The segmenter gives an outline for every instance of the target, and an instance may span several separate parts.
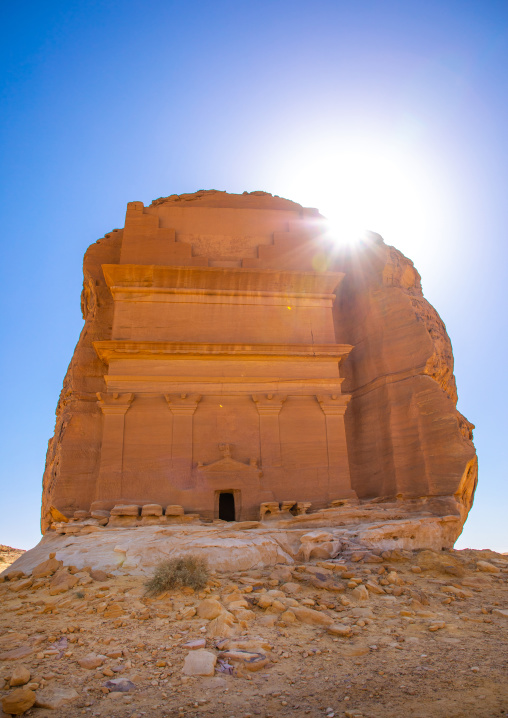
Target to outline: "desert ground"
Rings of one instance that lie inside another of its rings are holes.
[[[470,718],[508,715],[508,603],[507,598],[508,556],[488,551],[392,551],[351,552],[331,560],[223,574],[212,571],[204,590],[179,589],[148,597],[142,576],[114,576],[89,568],[60,567],[54,559],[33,576],[20,576],[7,570],[0,579],[0,696],[5,716],[14,712],[37,718],[180,716],[254,717],[295,716],[357,718]],[[5,568],[21,553],[3,546],[0,553]]]

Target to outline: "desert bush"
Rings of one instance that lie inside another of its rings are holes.
[[[209,571],[206,559],[196,555],[190,554],[183,557],[165,560],[159,563],[156,567],[153,575],[145,584],[147,594],[156,595],[168,590],[188,586],[198,590],[204,588],[209,578]]]

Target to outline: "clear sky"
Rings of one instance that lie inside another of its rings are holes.
[[[265,190],[319,209],[341,227],[359,226],[379,232],[412,259],[422,276],[424,293],[444,319],[454,347],[460,411],[473,423],[480,465],[480,481],[475,504],[457,545],[508,551],[506,356],[508,345],[507,297],[508,115],[508,2],[461,0],[279,0],[192,2],[112,0],[27,1],[3,3],[0,36],[1,331],[2,423],[0,542],[25,549],[37,543],[41,486],[47,442],[54,430],[54,413],[62,381],[81,328],[80,300],[82,257],[88,245],[115,227],[123,227],[126,202],[211,188],[235,192]]]

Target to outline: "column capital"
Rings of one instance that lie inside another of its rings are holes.
[[[255,403],[260,415],[269,415],[278,416],[282,407],[282,404],[287,400],[287,395],[268,393],[270,394],[256,394],[252,395],[252,398]]]
[[[349,401],[352,395],[337,394],[325,395],[315,395],[322,410],[325,415],[333,415],[342,416],[344,415]]]
[[[126,413],[130,406],[134,398],[134,393],[102,393],[98,392],[96,395],[98,399],[98,403],[103,414],[115,414],[122,415]]]
[[[184,415],[191,416],[193,415],[202,396],[198,394],[190,394],[183,393],[179,394],[166,394],[165,397],[166,401],[171,412],[175,415]]]

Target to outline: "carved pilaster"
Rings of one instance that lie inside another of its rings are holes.
[[[261,456],[263,469],[271,467],[281,467],[281,460],[280,433],[279,426],[279,415],[283,404],[288,395],[272,394],[257,394],[252,396],[258,410],[260,422],[260,436]]]
[[[351,483],[345,429],[344,416],[350,396],[338,394],[318,395],[317,399],[325,416],[326,422],[327,447],[330,482],[329,489],[331,498],[356,498],[356,493],[351,487]]]
[[[134,393],[111,393],[97,393],[98,403],[104,416],[100,466],[96,489],[96,500],[115,501],[122,497],[122,489],[124,434],[125,415],[133,401]]]
[[[181,488],[189,488],[191,484],[191,477],[193,458],[193,416],[202,395],[181,393],[177,394],[165,395],[168,406],[173,416],[173,425],[171,451],[172,461],[172,467]]]

